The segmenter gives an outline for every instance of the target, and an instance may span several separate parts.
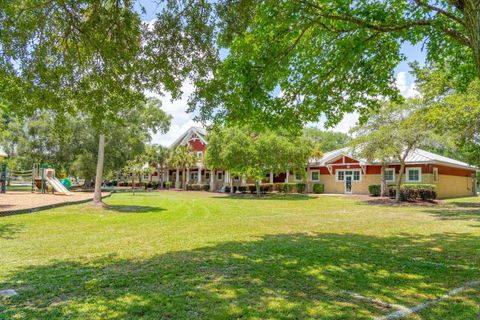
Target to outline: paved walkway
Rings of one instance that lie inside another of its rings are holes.
[[[15,191],[8,192],[4,194],[0,194],[0,213],[5,212],[21,210],[29,210],[37,208],[73,202],[85,201],[93,199],[93,193],[87,192],[75,192],[72,196],[35,193]],[[109,193],[104,192],[101,196],[107,196]]]

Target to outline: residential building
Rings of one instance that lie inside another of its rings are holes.
[[[368,185],[380,184],[382,166],[379,162],[370,163],[365,160],[354,156],[349,148],[343,148],[325,154],[322,159],[311,159],[305,169],[307,174],[294,172],[276,174],[270,173],[265,177],[264,183],[303,182],[307,183],[307,190],[311,192],[315,183],[320,183],[324,185],[325,193],[350,194],[368,194]],[[416,149],[407,157],[405,171],[401,183],[430,184],[436,184],[439,198],[445,198],[469,196],[477,194],[476,168],[466,163],[420,149]],[[213,184],[216,190],[225,185],[230,185],[232,179],[235,186],[245,185],[254,181],[245,177],[231,177],[227,170],[217,170],[213,171],[206,167],[203,160],[208,144],[206,137],[206,132],[203,128],[192,127],[180,136],[169,148],[173,149],[181,145],[190,145],[197,156],[197,164],[185,171],[187,184]],[[181,188],[183,171],[179,168],[169,168],[163,180],[172,182],[176,188]],[[400,163],[390,162],[387,166],[385,174],[388,185],[393,185],[400,171]],[[158,178],[158,173],[154,173],[154,177]]]

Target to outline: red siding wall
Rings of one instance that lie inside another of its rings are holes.
[[[193,141],[189,141],[189,143],[195,151],[204,151],[205,149],[205,145],[199,140],[191,140]]]
[[[411,167],[420,167],[422,171],[422,174],[433,174],[433,168],[438,168],[439,174],[448,175],[469,177],[476,172],[472,170],[437,165],[433,164],[424,164],[420,165],[410,164],[405,166],[406,168]],[[367,165],[366,170],[366,174],[381,174],[381,165]],[[336,165],[331,167],[333,172],[335,175],[336,169],[358,169],[362,168],[358,165]],[[311,170],[319,170],[321,175],[326,175],[331,174],[326,167],[318,167],[311,167]],[[400,165],[389,165],[388,168],[394,168],[397,175],[400,170]],[[342,159],[339,160],[342,161]]]

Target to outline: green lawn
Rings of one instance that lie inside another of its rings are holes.
[[[480,280],[480,200],[476,198],[452,200],[444,207],[392,207],[367,205],[340,197],[322,197],[294,196],[257,199],[253,197],[226,197],[194,192],[154,192],[139,194],[116,194],[106,200],[111,207],[110,211],[94,209],[84,204],[36,213],[0,218],[0,289],[14,288],[20,292],[18,296],[0,299],[0,319],[334,319],[371,319],[396,311],[383,305],[351,297],[353,293],[409,307],[438,297],[473,280]],[[480,309],[480,288],[475,286],[405,319],[477,319]]]

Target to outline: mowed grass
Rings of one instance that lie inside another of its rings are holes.
[[[389,314],[396,309],[352,297],[353,293],[408,307],[439,297],[453,289],[480,278],[480,202],[478,198],[456,199],[441,207],[374,206],[341,197],[277,196],[258,199],[250,196],[227,197],[205,193],[169,192],[130,194],[116,194],[106,200],[111,210],[92,209],[87,205],[70,206],[42,212],[0,218],[0,289],[16,289],[20,295],[0,300],[0,319],[371,319]],[[476,286],[405,319],[477,319],[480,305],[480,290]]]

